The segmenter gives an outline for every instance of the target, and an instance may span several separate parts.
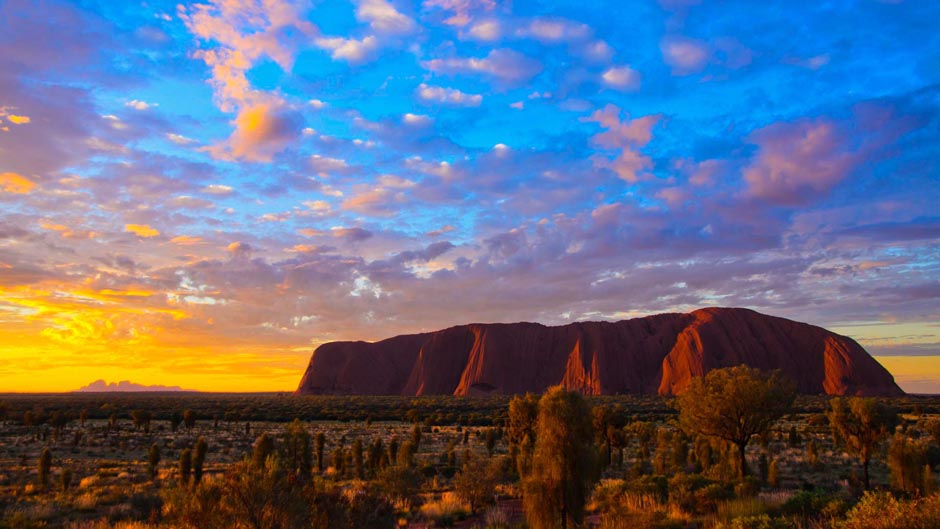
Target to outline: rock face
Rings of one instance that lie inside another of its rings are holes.
[[[400,336],[377,342],[333,342],[317,347],[296,393],[302,394],[411,395],[467,395],[539,392],[559,383],[586,394],[680,394],[692,379],[713,369],[744,364],[764,370],[779,369],[797,384],[798,391],[805,394],[902,396],[892,376],[854,340],[811,325],[737,308],[706,308],[687,314],[664,314],[616,322],[582,322],[554,327],[531,323],[463,325],[429,333]]]

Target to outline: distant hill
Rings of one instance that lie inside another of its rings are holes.
[[[99,379],[73,392],[173,392],[194,391],[182,389],[178,386],[148,385],[139,384],[128,381],[113,382],[109,383],[102,379]]]
[[[739,308],[706,308],[686,314],[671,313],[615,322],[581,322],[555,327],[532,323],[462,325],[430,333],[400,336],[376,342],[331,342],[316,348],[296,393],[305,394],[466,395],[540,392],[557,383],[586,394],[647,394],[674,395],[682,392],[693,378],[716,368],[744,364],[765,370],[780,369],[803,394],[903,396],[890,374],[854,340],[819,327]]]

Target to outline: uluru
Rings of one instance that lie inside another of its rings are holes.
[[[764,370],[778,369],[795,383],[800,394],[896,396],[904,395],[889,372],[852,339],[816,326],[739,308],[706,308],[687,313],[668,313],[614,322],[578,322],[560,326],[547,326],[535,323],[467,324],[432,332],[394,337],[376,342],[344,341],[322,344],[314,352],[296,394],[403,395],[453,395],[462,396],[540,392],[558,383],[588,395],[628,394],[669,396],[681,393],[692,379],[713,369],[743,364]]]

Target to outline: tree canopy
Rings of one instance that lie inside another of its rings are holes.
[[[694,378],[686,391],[678,397],[676,402],[680,412],[680,425],[686,433],[717,438],[733,444],[738,448],[739,478],[748,473],[745,453],[746,447],[752,437],[766,432],[791,406],[796,394],[794,384],[776,371],[767,374],[744,365],[713,370],[704,377]]]

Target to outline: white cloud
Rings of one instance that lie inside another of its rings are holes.
[[[124,106],[132,108],[136,110],[143,111],[150,109],[150,108],[158,106],[158,104],[145,102],[145,101],[135,99],[126,102]]]
[[[233,188],[227,185],[219,184],[212,184],[204,187],[200,190],[204,193],[215,195],[227,195],[233,193]]]
[[[388,2],[384,0],[359,0],[356,12],[356,18],[361,21],[368,22],[371,28],[378,33],[392,35],[402,35],[414,32],[415,24],[413,20],[399,12]]]
[[[436,59],[423,62],[422,66],[435,73],[453,74],[480,73],[493,77],[505,83],[512,84],[519,84],[527,81],[543,70],[540,62],[513,50],[507,49],[492,50],[485,58],[458,58]]]
[[[371,58],[374,51],[378,49],[378,40],[375,36],[369,35],[360,40],[356,39],[350,39],[339,37],[333,37],[317,38],[315,41],[316,45],[323,49],[332,51],[331,56],[335,61],[341,59],[353,63],[359,63]]]
[[[164,135],[168,140],[178,145],[189,145],[195,143],[195,140],[179,134],[173,133],[168,133]]]
[[[432,123],[433,121],[429,116],[425,115],[420,115],[411,113],[407,113],[403,115],[403,122],[409,125],[421,127],[422,126],[426,126]]]
[[[423,83],[417,88],[418,96],[426,101],[462,106],[479,106],[482,101],[482,96],[478,94],[469,94],[453,88],[430,86]]]
[[[606,85],[619,90],[635,90],[639,88],[640,84],[640,74],[628,66],[618,66],[607,69],[602,75],[602,80]]]

